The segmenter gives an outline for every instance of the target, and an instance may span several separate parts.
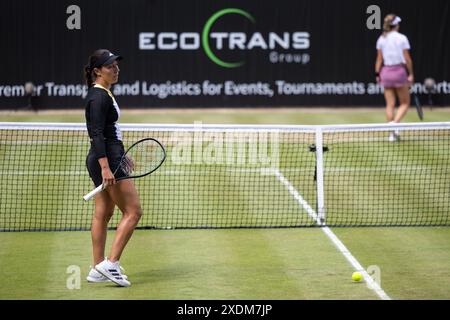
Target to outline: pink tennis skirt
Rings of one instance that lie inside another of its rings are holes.
[[[404,65],[394,65],[392,66],[383,66],[380,73],[380,81],[383,87],[388,88],[399,88],[405,86],[408,82],[407,77],[408,77],[406,69]]]

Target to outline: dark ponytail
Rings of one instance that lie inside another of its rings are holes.
[[[86,65],[84,68],[84,77],[86,84],[88,87],[89,89],[92,86],[93,82],[94,81],[92,77],[92,73],[89,65]]]
[[[109,52],[108,50],[104,49],[98,49],[91,54],[88,59],[88,64],[84,66],[83,73],[85,81],[89,89],[91,87],[95,80],[94,66],[97,61],[105,52]]]

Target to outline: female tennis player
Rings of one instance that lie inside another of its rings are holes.
[[[125,153],[120,129],[117,123],[120,113],[118,105],[110,90],[111,86],[118,82],[119,70],[118,62],[123,58],[104,49],[98,49],[89,58],[88,64],[84,69],[85,79],[89,89],[87,94],[85,115],[87,128],[91,143],[91,147],[86,160],[86,165],[90,176],[96,187],[103,183],[107,188],[95,196],[95,209],[91,228],[93,251],[94,267],[90,270],[87,280],[91,282],[97,282],[112,281],[120,286],[130,286],[130,282],[122,272],[119,261],[125,247],[141,217],[142,213],[139,197],[132,179],[127,179],[116,182],[115,179],[127,174],[119,169],[114,176],[113,171],[117,168],[121,157]],[[109,256],[105,258],[105,246],[107,234],[107,225],[113,214],[116,204],[123,214],[118,226]]]
[[[384,94],[386,102],[386,117],[388,122],[392,123],[396,123],[400,122],[407,112],[410,105],[410,99],[409,86],[414,82],[413,67],[412,59],[409,52],[410,46],[408,39],[406,36],[398,32],[400,27],[401,18],[393,14],[389,14],[385,17],[383,28],[384,32],[378,39],[376,44],[377,54],[375,69],[376,80],[384,87]],[[399,131],[393,131],[388,140],[396,142],[399,138]],[[395,111],[396,97],[398,97],[400,105],[395,115]]]

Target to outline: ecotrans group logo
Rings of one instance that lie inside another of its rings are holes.
[[[220,66],[226,68],[235,68],[244,65],[247,61],[237,58],[233,60],[222,58],[221,53],[225,51],[231,51],[260,50],[268,54],[268,58],[271,63],[292,63],[307,64],[310,60],[310,55],[306,51],[310,46],[310,33],[303,31],[299,31],[291,32],[287,31],[279,32],[266,32],[268,33],[255,32],[248,34],[244,32],[212,32],[213,27],[220,20],[225,18],[230,15],[238,15],[248,21],[253,25],[257,26],[257,21],[249,12],[236,8],[227,8],[218,11],[208,18],[201,33],[195,32],[162,32],[158,33],[152,32],[141,32],[139,35],[139,50],[203,50],[206,55],[211,61]]]

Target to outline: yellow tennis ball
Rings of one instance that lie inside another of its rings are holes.
[[[361,281],[362,280],[362,276],[360,272],[354,272],[352,275],[352,279],[357,282]]]

